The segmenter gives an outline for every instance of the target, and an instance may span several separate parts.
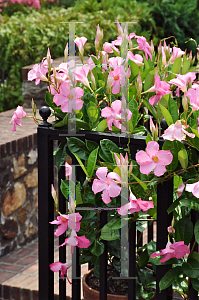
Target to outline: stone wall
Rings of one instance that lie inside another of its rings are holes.
[[[37,134],[33,134],[26,137],[1,145],[0,146],[0,208],[1,212],[0,219],[0,256],[3,256],[15,248],[23,245],[37,237],[38,229],[38,179],[37,156]]]

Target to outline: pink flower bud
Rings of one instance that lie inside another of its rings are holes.
[[[150,130],[152,134],[153,140],[156,141],[158,140],[158,127],[156,123],[156,127],[154,124],[152,120],[152,118],[150,115]]]
[[[139,73],[137,79],[136,86],[137,92],[139,97],[141,97],[142,87],[142,82],[140,72]]]
[[[189,111],[188,110],[188,103],[186,95],[185,94],[183,95],[182,104],[185,112]]]
[[[118,33],[122,36],[123,35],[123,31],[121,26],[117,20],[117,25]]]
[[[133,161],[131,161],[129,169],[129,177],[131,175],[133,168]]]
[[[97,28],[96,39],[98,39],[100,45],[101,41],[102,43],[103,37],[103,28],[101,31],[99,24],[98,24]]]
[[[110,95],[111,91],[113,82],[113,76],[111,72],[110,72],[108,76],[107,83],[107,91]]]
[[[96,85],[95,78],[91,70],[91,76],[92,86],[95,91],[96,89]]]
[[[97,35],[96,34],[95,43],[95,49],[97,53],[100,45]]]
[[[67,42],[64,52],[65,62],[67,62],[68,58],[68,44]]]
[[[171,226],[170,226],[167,228],[168,232],[169,233],[175,233],[175,229]]]

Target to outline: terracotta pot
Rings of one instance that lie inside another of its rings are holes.
[[[83,286],[83,294],[84,300],[99,300],[99,292],[97,290],[93,289],[87,285],[86,280],[87,276],[94,270],[92,269],[85,274],[84,274],[82,282]],[[107,300],[128,300],[128,297],[123,295],[118,295],[108,294],[107,296]],[[150,300],[156,300],[156,296],[155,296]],[[138,298],[141,300],[143,300],[143,298],[141,297]]]

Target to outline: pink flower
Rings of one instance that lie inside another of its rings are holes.
[[[112,57],[108,59],[109,65],[109,67],[112,67],[114,69],[120,66],[121,66],[122,62],[123,64],[124,59],[120,57]]]
[[[180,141],[185,140],[186,136],[187,135],[192,138],[196,137],[195,136],[195,134],[187,132],[184,128],[186,128],[189,126],[187,125],[182,125],[180,120],[177,120],[176,123],[171,125],[165,130],[163,135],[162,136],[165,140],[169,140],[171,141],[176,140]]]
[[[87,38],[83,37],[79,38],[78,36],[74,41],[77,46],[78,46],[79,50],[81,56],[83,56],[84,50],[84,46],[87,40]]]
[[[95,194],[100,192],[103,191],[101,197],[102,195],[102,198],[103,202],[107,204],[111,202],[110,196],[111,197],[116,197],[120,194],[121,190],[121,186],[120,188],[115,181],[116,180],[119,184],[121,181],[121,179],[119,175],[114,172],[110,172],[107,176],[108,168],[106,167],[101,167],[97,169],[96,174],[99,179],[94,179],[92,187],[92,190],[94,193]]]
[[[177,78],[175,78],[169,81],[168,83],[171,84],[177,85],[181,90],[182,92],[186,93],[187,91],[187,87],[191,85],[193,81],[194,79],[195,81],[196,76],[194,72],[190,72],[184,75],[178,75]]]
[[[153,253],[151,256],[152,258],[155,257],[164,255],[164,257],[159,261],[163,263],[170,259],[175,257],[175,258],[179,259],[185,256],[185,255],[190,253],[190,251],[189,246],[185,245],[184,246],[184,241],[179,241],[181,242],[175,242],[172,244],[168,242],[165,249],[162,249],[160,253]]]
[[[118,54],[119,52],[119,51],[114,45],[114,43],[110,43],[106,42],[103,44],[103,50],[107,53],[113,53],[113,48]]]
[[[199,110],[199,86],[195,87],[197,88],[190,88],[187,93],[186,95],[190,100],[190,105],[192,105],[194,111],[195,109],[195,111]]]
[[[66,178],[69,177],[69,181],[71,179],[72,175],[72,166],[66,162],[65,163],[65,174]]]
[[[171,226],[170,225],[167,229],[168,233],[175,233],[175,229]]]
[[[120,92],[121,76],[121,69],[120,67],[116,67],[113,71],[109,72],[111,73],[113,77],[113,81],[112,86],[113,86],[112,93],[114,94],[118,94]]]
[[[53,99],[53,102],[58,106],[62,105],[61,106],[61,110],[64,112],[72,112],[72,109],[76,110],[80,110],[82,107],[84,102],[80,99],[83,95],[84,93],[82,88],[78,87],[71,89],[70,88],[69,83],[70,82],[66,81],[62,83],[60,87],[60,93],[55,95]]]
[[[165,166],[170,164],[172,161],[173,157],[172,153],[168,150],[159,150],[159,145],[156,141],[151,141],[147,143],[146,152],[142,150],[137,153],[136,156],[136,160],[139,165],[140,163],[140,172],[147,175],[153,170],[154,170],[154,174],[159,177],[160,176],[164,174],[167,170],[166,170]]]
[[[46,76],[46,72],[47,74],[48,70],[42,63],[41,68],[39,64],[35,64],[33,68],[33,69],[28,72],[28,80],[31,81],[35,79],[35,83],[37,86],[40,82],[40,80],[44,81],[48,81],[47,77]]]
[[[186,53],[179,48],[175,47],[173,47],[173,53],[169,61],[170,63],[174,63],[175,59],[183,55],[184,54]]]
[[[67,274],[67,270],[69,269],[70,265],[67,263],[56,262],[49,265],[51,271],[56,272],[62,271],[61,272],[61,274],[60,274],[64,281],[64,277],[65,275],[67,279],[70,284],[72,284],[69,280]]]
[[[128,51],[127,58],[128,56],[128,60],[129,59],[137,64],[138,67],[143,66],[143,57],[141,55],[137,54],[134,55],[131,51]]]
[[[22,124],[21,125],[22,119],[25,115],[26,117],[26,115],[25,111],[24,111],[22,106],[18,106],[10,122],[8,123],[11,124],[12,124],[13,121],[13,126],[11,131],[13,132],[16,131],[16,125],[21,126]]]
[[[90,66],[88,65],[82,65],[84,66],[76,67],[75,72],[75,78],[76,80],[81,82],[86,86],[90,88],[89,82],[87,77],[90,70]]]
[[[123,206],[117,209],[118,213],[121,215],[131,214],[135,212],[141,211],[146,211],[151,208],[154,208],[153,201],[144,201],[140,199],[142,198],[136,199],[136,198],[131,191],[130,194],[129,202]]]
[[[186,184],[186,186],[185,190],[192,193],[196,198],[199,198],[199,181],[191,184]]]
[[[111,103],[111,107],[106,107],[101,110],[101,116],[105,118],[107,118],[107,123],[109,131],[110,130],[112,130],[112,123],[118,128],[122,130],[123,131],[125,131],[127,129],[120,123],[124,122],[125,118],[124,115],[124,111],[122,114],[122,104],[121,100],[115,100],[115,101]],[[132,115],[131,111],[127,109],[127,113],[128,113],[127,119],[130,120]]]
[[[183,183],[178,187],[176,192],[177,192],[178,197],[180,197],[184,189],[185,185]]]
[[[151,47],[146,40],[146,38],[142,36],[136,36],[138,45],[139,46],[139,50],[143,50],[145,52],[145,56],[148,61],[148,54],[151,59],[152,61],[152,55],[151,53],[152,49]]]
[[[155,85],[145,92],[156,92],[156,95],[152,96],[149,100],[149,102],[151,105],[155,105],[163,96],[168,94],[172,92],[168,89],[170,89],[170,85],[164,81],[160,81],[160,75],[159,77],[156,73],[155,78]]]
[[[82,236],[77,236],[76,232],[73,229],[70,236],[70,237],[65,239],[65,242],[58,247],[60,247],[66,245],[66,244],[71,245],[71,253],[73,253],[73,250],[74,246],[78,246],[80,248],[88,248],[91,242],[91,241],[88,240],[85,236],[86,235]]]
[[[78,213],[70,213],[72,214],[65,215],[61,215],[56,218],[58,219],[48,223],[52,224],[59,225],[57,229],[54,234],[57,236],[59,236],[61,235],[66,231],[68,226],[69,226],[70,229],[75,230],[78,232],[80,229],[80,224],[82,223],[78,222],[81,220],[82,216]]]

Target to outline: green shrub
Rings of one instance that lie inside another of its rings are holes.
[[[49,9],[38,11],[28,11],[25,15],[21,12],[14,13],[11,17],[3,16],[2,18],[0,34],[0,59],[1,63],[0,70],[0,75],[2,79],[2,83],[0,87],[0,111],[7,110],[22,104],[21,67],[35,63],[39,63],[46,54],[49,46],[53,58],[63,56],[63,52],[68,39],[68,25],[60,22],[79,21],[84,21],[84,24],[77,24],[76,29],[77,36],[84,36],[88,38],[86,45],[85,54],[94,53],[92,46],[95,38],[97,25],[98,23],[104,30],[104,41],[110,41],[116,38],[118,34],[117,31],[116,21],[124,22],[137,21],[137,24],[129,24],[129,31],[148,37],[150,37],[153,26],[153,21],[150,17],[150,9],[146,3],[137,3],[137,1],[115,0],[96,2],[98,0],[79,0],[74,7],[70,7],[67,9],[55,7],[53,9]]]

